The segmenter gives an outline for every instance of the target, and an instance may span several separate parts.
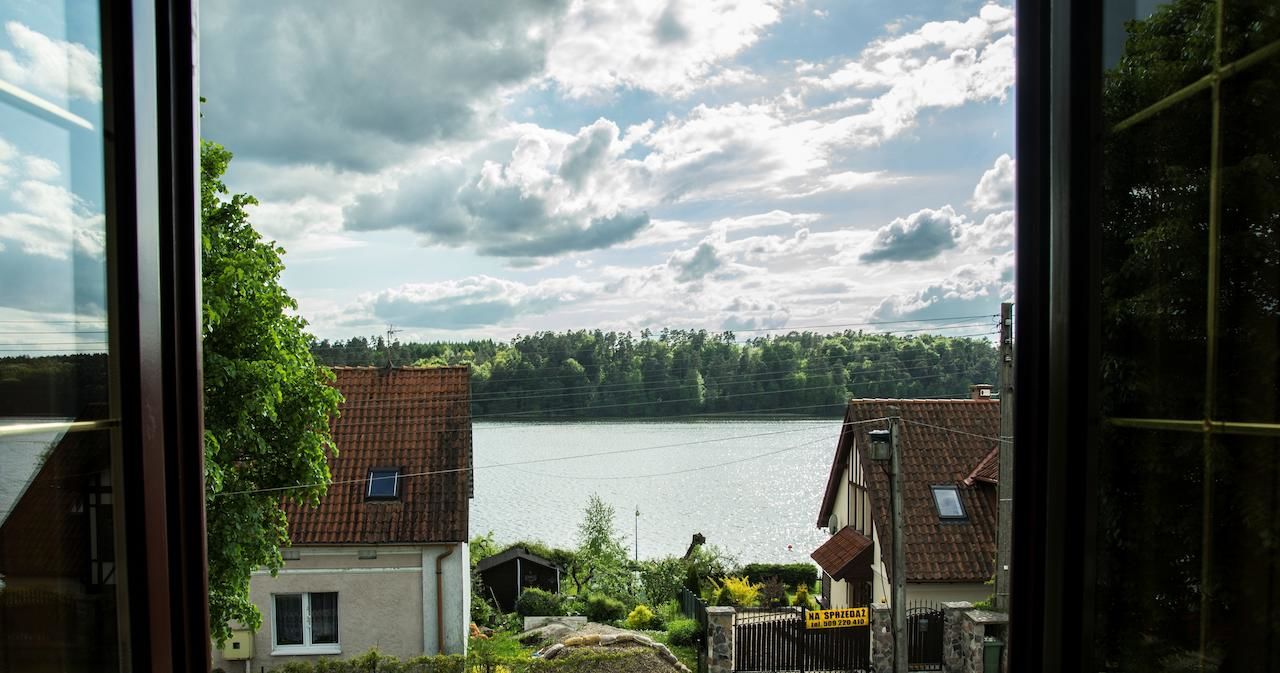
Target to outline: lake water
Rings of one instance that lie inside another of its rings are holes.
[[[748,420],[673,422],[583,422],[544,424],[513,422],[475,422],[474,429],[475,495],[471,507],[471,535],[492,531],[499,544],[532,538],[554,546],[575,547],[577,527],[590,494],[596,493],[617,510],[617,528],[630,552],[634,543],[635,510],[639,506],[639,554],[642,558],[684,554],[693,533],[702,533],[710,544],[720,545],[740,562],[809,562],[809,554],[828,537],[814,525],[841,422],[833,420]]]

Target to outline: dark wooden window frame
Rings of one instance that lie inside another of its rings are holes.
[[[105,161],[112,416],[118,419],[113,447],[117,571],[122,671],[208,671],[210,664],[204,513],[199,201],[199,133],[197,88],[197,14],[193,0],[101,1]]]

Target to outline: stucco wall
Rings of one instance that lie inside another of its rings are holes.
[[[263,614],[263,626],[254,636],[254,655],[251,671],[299,660],[317,660],[321,655],[298,654],[272,655],[273,625],[271,621],[272,594],[337,591],[338,603],[340,653],[323,655],[332,658],[350,658],[373,648],[404,659],[436,651],[435,557],[450,548],[456,549],[442,566],[447,652],[464,652],[469,621],[469,556],[466,545],[434,545],[422,547],[404,546],[378,548],[378,559],[358,559],[358,547],[299,547],[300,559],[287,561],[276,578],[262,570],[255,573],[250,582],[250,597]],[[244,671],[244,661],[226,661],[215,651],[212,664],[230,673]]]

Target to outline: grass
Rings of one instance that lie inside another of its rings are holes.
[[[669,633],[665,631],[646,631],[645,633],[650,636],[657,642],[661,643],[667,646],[676,657],[687,667],[692,671],[697,671],[697,649],[693,646],[687,646],[671,645],[669,638]]]
[[[517,638],[516,634],[506,631],[495,631],[489,639],[474,638],[470,640],[470,647],[479,651],[485,651],[495,657],[515,657],[528,658],[532,653],[534,649],[521,644]]]

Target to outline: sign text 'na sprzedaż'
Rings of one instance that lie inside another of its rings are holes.
[[[829,609],[809,611],[805,613],[805,625],[808,629],[848,627],[853,626],[865,626],[869,624],[869,611],[867,607],[855,608]]]

